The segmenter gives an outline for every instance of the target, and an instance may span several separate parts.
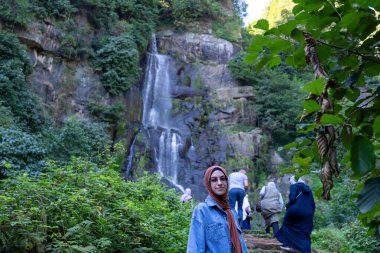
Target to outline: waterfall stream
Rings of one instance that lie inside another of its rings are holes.
[[[167,179],[175,186],[184,192],[184,188],[178,183],[179,157],[179,149],[182,145],[182,139],[176,126],[179,122],[173,122],[172,117],[172,104],[171,89],[175,84],[175,77],[172,73],[175,68],[172,57],[157,53],[157,49],[155,36],[153,36],[145,74],[143,94],[143,112],[142,119],[143,127],[148,133],[155,148],[156,160],[159,174]],[[155,136],[159,136],[157,139]]]

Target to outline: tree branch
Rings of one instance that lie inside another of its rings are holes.
[[[345,50],[353,54],[358,55],[367,60],[375,63],[380,64],[380,61],[377,60],[369,57],[359,52],[344,48],[345,47],[334,46],[336,45],[331,45],[322,41],[317,39],[316,41],[319,43],[333,48]]]

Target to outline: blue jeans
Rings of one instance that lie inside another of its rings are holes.
[[[239,224],[242,225],[243,213],[243,209],[242,209],[244,197],[245,197],[245,192],[243,189],[237,188],[231,188],[229,191],[228,196],[229,194],[229,202],[231,209],[234,209],[237,201],[238,205],[238,214]]]

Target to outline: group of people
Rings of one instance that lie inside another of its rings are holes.
[[[205,171],[204,180],[208,195],[204,202],[199,203],[193,211],[190,227],[187,249],[187,253],[211,252],[209,253],[229,252],[233,253],[248,252],[243,236],[242,229],[250,229],[249,218],[251,213],[246,192],[248,188],[248,179],[245,169],[232,173],[228,176],[227,171],[220,166],[211,166]],[[286,211],[281,228],[279,228],[279,217],[284,205],[283,199],[274,182],[270,182],[260,190],[261,206],[261,213],[265,221],[265,225],[267,233],[272,229],[275,237],[284,244],[280,247],[285,250],[295,249],[301,252],[311,252],[311,244],[310,235],[313,228],[313,220],[315,204],[312,192],[301,177],[296,183],[294,178],[291,178],[291,183],[289,197],[289,201],[286,205]],[[191,199],[191,193],[190,189],[186,189],[185,194],[181,196],[181,201],[185,202]]]

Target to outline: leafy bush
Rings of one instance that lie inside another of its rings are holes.
[[[174,20],[175,24],[180,27],[185,27],[190,22],[196,20],[217,18],[218,16],[222,16],[222,13],[220,4],[214,0],[173,0],[171,5],[172,9],[172,13]]]
[[[319,198],[322,194],[322,184],[319,179],[319,175],[315,174],[310,174],[313,183],[311,186],[314,193],[315,191],[317,209],[316,210],[314,218],[315,225],[314,228],[318,229],[332,225],[337,228],[340,229],[349,223],[350,223],[357,219],[358,211],[355,200],[353,197],[356,185],[352,180],[346,179],[337,180],[334,185],[332,191],[334,198],[327,202]],[[346,176],[342,175],[342,179]]]
[[[23,170],[28,172],[33,173],[40,171],[43,166],[44,162],[44,158],[47,151],[43,146],[36,136],[22,132],[18,130],[11,129],[7,129],[0,127],[0,155],[1,159],[0,164],[0,177],[10,176],[13,172]]]
[[[61,56],[71,60],[79,59],[83,60],[92,57],[94,54],[93,50],[90,45],[91,35],[92,34],[90,28],[86,26],[79,26],[74,20],[70,19],[69,20],[60,22],[58,25],[63,32],[59,34],[60,43],[60,47],[58,50]]]
[[[241,42],[242,37],[241,34],[241,23],[240,19],[235,16],[231,17],[227,17],[223,18],[223,22],[220,21],[220,20],[213,22],[212,27],[216,36],[223,39],[233,42],[237,43]]]
[[[40,19],[45,19],[50,17],[63,18],[68,18],[73,14],[77,12],[77,10],[70,2],[70,0],[30,0],[31,4],[32,2],[31,8],[36,17]]]
[[[90,101],[88,105],[88,108],[91,114],[95,116],[99,119],[104,122],[106,122],[112,125],[116,125],[118,122],[122,117],[126,111],[126,106],[120,101],[117,102],[111,105],[105,105],[100,103],[96,101]]]
[[[314,230],[311,236],[312,242],[312,248],[318,250],[318,252],[338,252],[347,244],[344,233],[339,229],[334,227],[325,227],[325,228],[318,230]]]
[[[101,80],[104,86],[109,93],[113,95],[119,94],[128,90],[132,84],[136,83],[139,79],[141,71],[139,64],[140,55],[134,38],[131,34],[125,33],[118,36],[108,38],[107,42],[96,52],[94,63],[96,70],[102,73]]]
[[[102,123],[94,123],[87,120],[77,120],[73,118],[70,118],[65,121],[64,126],[60,129],[48,129],[43,132],[42,137],[48,148],[48,156],[52,159],[60,161],[66,161],[73,157],[86,157],[95,162],[111,143],[110,137],[106,129],[109,125]]]
[[[355,221],[348,224],[343,227],[343,231],[345,235],[347,242],[346,247],[344,247],[346,251],[344,252],[357,253],[377,253],[380,247],[380,242],[376,241],[376,237],[368,234],[368,230],[360,225],[359,221]]]
[[[27,24],[28,21],[32,19],[32,16],[28,9],[30,6],[29,0],[3,0],[1,1],[0,10],[0,20],[4,22],[6,26],[12,27],[16,25],[23,25]]]
[[[228,63],[234,77],[240,81],[242,85],[252,85],[255,90],[255,112],[257,112],[257,121],[256,125],[265,131],[270,133],[275,143],[282,145],[287,143],[296,137],[296,126],[297,122],[296,118],[302,111],[302,99],[305,94],[298,89],[302,82],[311,78],[311,76],[297,72],[286,66],[281,66],[274,70],[268,69],[263,69],[258,74],[255,68],[244,61],[245,53],[237,54],[237,56]]]
[[[16,35],[4,31],[0,31],[0,92],[1,96],[0,101],[0,105],[7,106],[19,124],[26,130],[36,131],[40,129],[45,120],[43,115],[43,111],[36,96],[33,94],[31,85],[27,79],[32,70],[29,59],[26,54],[26,48],[22,45],[20,43]]]
[[[6,128],[10,128],[15,125],[15,120],[13,115],[10,109],[10,108],[0,105],[0,126]]]
[[[156,176],[145,176],[134,182],[126,182],[122,180],[117,172],[107,168],[98,168],[92,164],[77,160],[62,168],[51,163],[48,173],[41,174],[39,178],[32,178],[23,173],[2,181],[0,185],[0,197],[2,204],[0,208],[0,251],[9,252],[97,252],[101,253],[116,252],[185,252],[187,236],[191,213],[189,206],[181,204],[178,195],[174,190],[168,190],[166,186],[162,184]]]

